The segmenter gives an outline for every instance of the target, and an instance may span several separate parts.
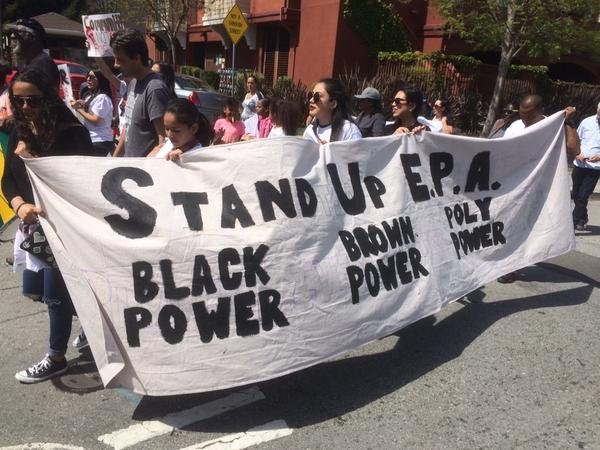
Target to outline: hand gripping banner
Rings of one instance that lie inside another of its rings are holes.
[[[56,157],[27,160],[27,167],[39,205],[47,212],[43,225],[76,307],[106,387],[122,386],[152,396],[217,390],[270,379],[323,362],[397,330],[440,309],[478,287],[510,271],[565,253],[574,248],[562,114],[558,113],[511,139],[488,140],[430,133],[367,139],[319,146],[296,136],[207,148],[176,163],[155,159]]]

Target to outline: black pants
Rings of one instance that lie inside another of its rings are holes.
[[[581,168],[574,165],[572,172],[572,184],[573,182],[572,195],[575,205],[573,211],[573,220],[575,225],[585,225],[588,221],[588,216],[587,205],[589,197],[593,192],[597,182],[600,177],[600,169]]]
[[[112,154],[115,148],[115,143],[112,141],[106,141],[102,142],[93,142],[94,156],[105,157]]]

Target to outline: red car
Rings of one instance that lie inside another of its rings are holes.
[[[82,83],[86,81],[89,70],[88,68],[76,62],[54,59],[55,64],[58,66],[65,63],[68,67],[70,74],[70,81],[73,93],[74,99],[79,99],[79,90]],[[61,89],[61,98],[63,95]]]

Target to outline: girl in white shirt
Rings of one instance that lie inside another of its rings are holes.
[[[84,118],[84,125],[89,131],[94,150],[95,156],[106,156],[112,153],[115,147],[112,128],[113,106],[109,81],[99,70],[88,72],[87,80],[89,91],[85,99],[74,101],[70,105]]]
[[[304,132],[303,137],[320,144],[336,141],[340,141],[353,140],[362,138],[359,128],[353,123],[349,112],[348,99],[344,91],[343,85],[338,80],[332,79],[323,79],[314,85],[313,91],[309,95],[309,114],[313,119]]]
[[[213,137],[213,132],[209,122],[203,114],[199,112],[197,108],[190,100],[182,98],[176,98],[168,103],[163,119],[166,136],[165,142],[159,150],[155,152],[151,152],[147,157],[153,157],[162,158],[173,161],[178,160],[184,153],[189,154],[197,152],[200,149],[209,145]]]

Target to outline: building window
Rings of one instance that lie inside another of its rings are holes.
[[[268,26],[265,31],[264,38],[264,57],[262,67],[262,71],[265,77],[265,83],[272,85],[279,77],[288,75],[289,50],[290,44],[290,35],[287,30],[279,26]]]

